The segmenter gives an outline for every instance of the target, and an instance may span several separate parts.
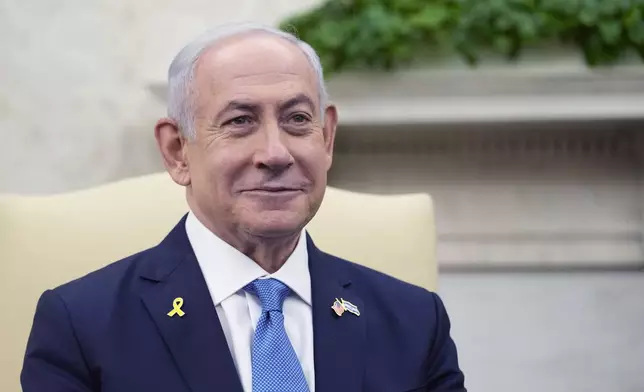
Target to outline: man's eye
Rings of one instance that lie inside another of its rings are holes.
[[[295,124],[300,125],[310,122],[310,118],[307,116],[303,114],[296,114],[292,116],[291,115],[290,121]]]
[[[236,126],[241,126],[251,124],[253,120],[250,116],[244,115],[246,116],[239,116],[232,119],[226,122],[228,123],[225,124],[228,124]]]

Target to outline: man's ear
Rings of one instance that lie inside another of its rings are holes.
[[[175,182],[180,185],[185,186],[190,185],[189,163],[187,159],[186,149],[187,145],[187,141],[181,132],[177,124],[174,120],[167,118],[162,118],[157,123],[155,127],[155,137],[162,156],[165,168]]]
[[[331,104],[326,107],[324,115],[324,126],[323,131],[324,133],[325,145],[327,156],[327,170],[329,170],[331,166],[332,162],[334,146],[336,131],[338,119],[337,109],[335,105]]]

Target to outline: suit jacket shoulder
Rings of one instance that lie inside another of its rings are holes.
[[[439,296],[435,293],[364,266],[325,253],[319,252],[324,262],[350,281],[351,292],[361,302],[360,317],[366,318],[367,351],[366,356],[367,360],[365,380],[365,390],[465,391],[463,374],[459,367],[456,347],[450,334],[451,324],[445,307]]]

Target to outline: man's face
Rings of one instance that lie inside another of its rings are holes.
[[[194,140],[187,142],[184,149],[189,177],[188,197],[192,207],[196,207],[213,226],[227,230],[241,231],[256,237],[277,237],[297,232],[312,218],[321,203],[326,186],[328,170],[331,164],[336,118],[335,108],[331,107],[320,113],[319,89],[316,75],[303,53],[293,44],[285,40],[265,34],[249,34],[225,40],[205,52],[196,65],[194,83],[195,123],[196,134]]]

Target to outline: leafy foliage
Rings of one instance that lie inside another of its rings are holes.
[[[479,62],[482,53],[498,53],[510,60],[517,59],[524,48],[554,43],[573,44],[581,50],[588,66],[610,65],[634,50],[644,60],[644,0],[328,0],[327,2],[308,12],[291,17],[279,24],[281,29],[295,33],[318,51],[327,74],[349,69],[365,69],[388,70],[446,53],[457,53],[473,66]]]

